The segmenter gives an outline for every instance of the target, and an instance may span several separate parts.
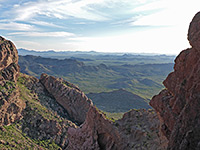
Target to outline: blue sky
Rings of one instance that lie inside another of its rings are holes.
[[[187,39],[187,33],[189,24],[192,18],[199,10],[199,4],[198,0],[0,0],[0,9],[1,13],[0,20],[0,31],[1,35],[11,40],[16,44],[17,48],[24,48],[32,50],[57,50],[88,51],[92,50],[104,52],[117,52],[150,53],[173,54],[177,54],[182,50],[189,47]]]

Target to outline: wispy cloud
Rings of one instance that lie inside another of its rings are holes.
[[[12,33],[7,34],[12,36],[14,35],[30,37],[72,37],[76,35],[74,33],[64,32],[15,32],[13,33]]]
[[[88,0],[81,0],[77,1],[69,0],[59,0],[55,1],[43,0],[44,1],[31,2],[25,3],[21,5],[16,5],[14,9],[15,13],[17,14],[16,19],[16,20],[20,20],[22,21],[31,19],[37,16],[38,15],[42,15],[50,17],[53,17],[61,19],[65,19],[69,17],[81,18],[91,20],[105,20],[108,18],[107,17],[104,13],[95,11],[90,5],[95,5],[104,2],[104,0],[92,0],[94,1]],[[93,13],[92,11],[93,9]]]
[[[3,30],[7,30],[22,31],[33,31],[37,29],[33,26],[28,24],[27,24],[12,22],[7,23],[9,22],[0,22],[0,29]]]
[[[59,28],[63,28],[63,27],[50,22],[40,21],[36,20],[32,20],[30,21],[29,22],[29,23],[42,26],[55,27]]]
[[[44,0],[39,0],[37,1],[24,3],[15,5],[13,9],[14,13],[12,14],[16,14],[16,20],[24,21],[27,20],[34,18],[39,15],[62,19],[66,19],[70,17],[79,18],[88,20],[99,21],[104,21],[112,19],[112,17],[121,13],[125,13],[130,12],[131,9],[143,5],[147,3],[151,3],[154,0],[150,0],[147,2],[147,0],[94,0]],[[114,10],[116,12],[111,12]]]

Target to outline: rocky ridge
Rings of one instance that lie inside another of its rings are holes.
[[[154,107],[157,112],[161,122],[161,130],[168,139],[169,140],[168,149],[171,150],[196,150],[200,149],[200,127],[199,129],[200,121],[199,117],[200,113],[200,104],[199,100],[200,96],[200,50],[200,12],[195,15],[195,16],[190,24],[188,35],[188,39],[192,47],[188,49],[182,51],[177,57],[175,61],[174,72],[170,73],[164,82],[166,89],[162,91],[157,95],[153,97],[150,103],[151,106]]]
[[[59,104],[65,108],[69,115],[71,119],[75,121],[80,124],[84,122],[86,117],[86,115],[89,109],[93,104],[91,100],[87,98],[87,96],[76,86],[62,79],[56,78],[52,76],[48,76],[47,74],[42,74],[40,80],[40,81],[44,86],[49,93],[54,97]]]

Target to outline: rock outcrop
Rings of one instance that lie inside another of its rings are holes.
[[[91,100],[87,98],[87,96],[76,86],[60,78],[56,78],[52,76],[48,76],[47,74],[42,74],[40,80],[40,81],[44,86],[49,93],[55,98],[57,102],[65,108],[68,113],[70,118],[79,124],[83,123],[85,120],[87,113],[89,109],[93,104]]]
[[[25,107],[25,103],[19,99],[19,90],[16,84],[17,78],[19,72],[18,59],[18,54],[16,48],[12,42],[7,40],[2,37],[0,37],[0,125],[8,125],[16,120],[21,119],[22,117],[21,113],[22,111]]]
[[[179,54],[175,60],[174,72],[170,73],[164,82],[166,89],[162,91],[157,95],[153,97],[150,103],[151,106],[154,107],[158,114],[161,122],[161,130],[169,140],[168,149],[171,150],[199,150],[200,148],[200,112],[200,50],[200,12],[195,15],[195,16],[190,24],[188,35],[188,39],[192,47],[183,51]]]

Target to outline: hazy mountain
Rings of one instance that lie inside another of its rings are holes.
[[[127,91],[123,89],[118,89],[120,90],[115,90],[111,92],[93,93],[86,94],[93,102],[97,107],[98,108],[104,111],[109,112],[126,112],[133,108],[136,109],[144,108],[147,109],[151,108],[147,103],[145,99],[139,96]]]

